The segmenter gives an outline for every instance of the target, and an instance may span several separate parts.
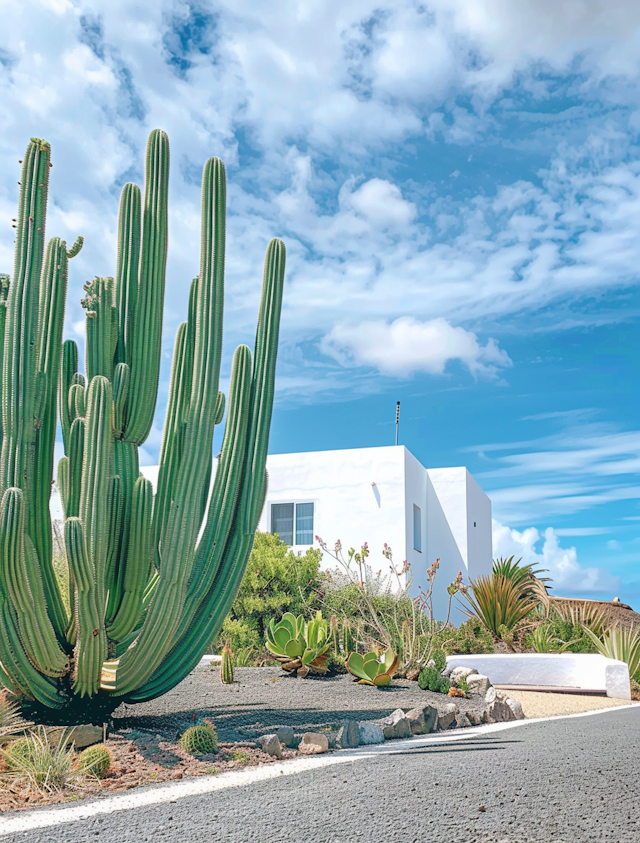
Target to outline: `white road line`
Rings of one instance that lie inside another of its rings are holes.
[[[97,815],[106,814],[175,801],[185,798],[243,786],[267,780],[342,763],[352,762],[386,754],[401,754],[429,745],[462,741],[525,725],[553,720],[588,716],[621,710],[621,706],[561,716],[512,721],[481,726],[348,750],[343,750],[322,756],[302,757],[283,762],[274,762],[238,771],[232,771],[212,776],[196,777],[173,783],[140,788],[132,792],[97,799],[83,804],[64,807],[42,808],[0,817],[0,837],[17,832],[51,827],[87,819]]]

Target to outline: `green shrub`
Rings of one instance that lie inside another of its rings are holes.
[[[593,653],[597,650],[582,626],[555,614],[551,614],[548,618],[542,621],[531,634],[526,637],[525,642],[527,646],[540,653],[564,652],[568,651],[574,653]]]
[[[606,631],[600,639],[589,629],[585,627],[585,631],[599,653],[611,659],[615,659],[625,662],[628,666],[630,678],[640,681],[640,633],[636,630],[615,625]]]
[[[423,690],[427,690],[438,693],[447,694],[451,685],[450,680],[446,677],[442,676],[441,672],[436,667],[428,666],[421,670],[418,680],[419,687]]]
[[[446,661],[446,656],[443,650],[439,649],[435,649],[432,654],[432,659],[437,670],[441,673],[445,670],[447,662]]]
[[[458,688],[465,694],[465,698],[469,696],[469,688],[466,676],[461,676],[455,683]]]
[[[194,756],[198,756],[217,753],[219,748],[217,732],[215,728],[212,724],[204,724],[190,727],[184,732],[180,739],[180,746],[188,753]]]
[[[288,611],[297,616],[319,608],[319,597],[317,592],[319,583],[319,568],[322,555],[320,550],[311,548],[302,556],[297,556],[276,536],[270,533],[256,532],[254,544],[243,580],[229,615],[225,620],[216,646],[227,644],[236,655],[241,649],[255,651],[258,664],[264,659],[264,642],[266,630],[272,617],[280,617]]]
[[[78,755],[77,766],[80,772],[84,774],[93,775],[100,779],[104,777],[110,768],[113,760],[110,750],[103,744],[97,744],[86,748]]]
[[[61,789],[71,782],[77,774],[74,768],[74,751],[68,744],[68,736],[61,736],[56,743],[52,743],[48,732],[44,726],[14,741],[5,749],[0,751],[10,773],[23,780],[38,791],[51,792]]]
[[[435,640],[447,655],[480,654],[494,652],[494,638],[478,618],[469,618],[458,627],[446,626],[435,635]]]

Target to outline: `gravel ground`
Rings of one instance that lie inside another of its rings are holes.
[[[171,691],[157,700],[134,706],[121,706],[114,714],[115,729],[131,728],[153,731],[171,740],[196,718],[209,717],[215,724],[222,741],[242,741],[254,738],[280,725],[292,725],[297,732],[313,731],[348,717],[360,720],[371,720],[383,717],[396,708],[408,709],[429,704],[441,709],[450,702],[455,702],[461,710],[479,710],[483,707],[480,699],[451,699],[442,695],[421,691],[416,682],[396,679],[390,688],[382,689],[357,684],[347,675],[331,677],[298,679],[285,673],[279,668],[235,668],[236,681],[231,685],[223,685],[219,678],[219,667],[201,666]],[[620,705],[625,702],[601,697],[515,691],[508,691],[509,696],[521,701],[527,717],[552,716]]]
[[[235,684],[225,686],[220,682],[219,667],[202,666],[198,668],[181,683],[162,697],[148,703],[120,707],[113,715],[116,730],[127,728],[151,730],[171,739],[195,718],[209,717],[214,723],[222,741],[245,741],[270,731],[277,725],[292,725],[297,732],[312,731],[349,717],[358,720],[371,720],[384,717],[397,708],[408,709],[429,704],[441,708],[454,701],[461,710],[480,710],[483,706],[479,698],[467,700],[421,691],[416,683],[397,679],[388,689],[356,684],[349,675],[331,677],[298,679],[285,673],[279,668],[235,668]]]
[[[508,695],[522,704],[525,717],[534,718],[564,715],[620,706],[630,705],[629,701],[602,696],[537,692],[509,690]]]

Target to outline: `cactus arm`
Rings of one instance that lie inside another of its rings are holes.
[[[124,638],[137,627],[142,611],[143,597],[149,574],[151,562],[151,519],[153,496],[151,482],[143,477],[139,477],[134,487],[131,516],[131,533],[128,552],[128,557],[123,586],[123,597],[117,614],[112,624],[107,630],[109,637],[118,641]]]
[[[111,473],[120,477],[121,481],[121,493],[122,499],[117,552],[113,563],[109,567],[106,573],[106,588],[108,595],[106,618],[107,625],[111,624],[118,610],[122,595],[130,533],[132,497],[134,486],[139,476],[138,453],[137,447],[120,439],[115,439],[113,443],[113,465]],[[109,529],[114,529],[112,524]]]
[[[69,483],[69,458],[65,456],[60,459],[58,466],[58,470],[57,477],[60,494],[64,517],[68,517]]]
[[[38,306],[40,279],[44,250],[44,236],[50,157],[50,146],[39,139],[32,139],[27,149],[23,163],[15,251],[15,265],[12,283],[9,290],[4,338],[2,408],[3,445],[0,460],[0,493],[10,487],[23,488],[29,505],[29,491],[25,486],[35,439],[34,412],[35,404],[36,350],[38,323]]]
[[[19,633],[29,660],[45,675],[59,678],[69,667],[68,658],[59,646],[53,626],[48,615],[44,589],[34,546],[29,536],[25,534],[25,513],[24,496],[21,489],[12,487],[4,493],[0,507],[0,571],[7,597],[13,605],[17,614]]]
[[[140,267],[141,207],[140,189],[137,185],[129,183],[123,187],[120,203],[118,237],[118,252],[116,274],[116,296],[118,311],[118,337],[116,353],[117,362],[130,364],[131,343],[136,308]]]
[[[123,500],[123,484],[120,475],[109,476],[106,519],[107,527],[107,547],[105,573],[106,583],[113,582],[118,559],[122,522]]]
[[[55,439],[57,422],[57,394],[67,281],[67,261],[66,244],[58,238],[53,238],[48,245],[40,290],[39,319],[40,325],[38,337],[37,354],[38,377],[41,383],[41,405],[37,427],[35,444],[32,505],[28,509],[28,532],[34,544],[44,586],[48,611],[59,641],[64,642],[68,619],[52,564],[52,526],[49,506],[53,476]]]
[[[85,418],[76,418],[71,426],[71,433],[69,443],[69,452],[68,461],[69,481],[66,510],[65,508],[66,517],[79,516],[82,469],[84,454]]]
[[[95,376],[101,375],[113,379],[114,356],[118,339],[117,312],[114,302],[114,280],[110,277],[98,277],[84,285],[86,295],[81,302],[86,309],[86,362],[87,376],[90,382]]]
[[[210,158],[205,165],[202,182],[202,216],[201,265],[197,291],[197,316],[194,335],[194,356],[191,398],[186,420],[183,458],[177,473],[175,493],[166,526],[160,537],[162,556],[161,576],[149,608],[136,646],[123,655],[117,670],[116,685],[118,694],[130,691],[150,676],[170,648],[179,622],[192,563],[195,544],[200,525],[194,513],[198,512],[206,470],[205,454],[212,452],[215,402],[217,398],[222,342],[222,313],[224,270],[226,179],[224,166],[218,158]]]
[[[217,427],[222,421],[224,416],[225,406],[225,395],[223,392],[219,391],[217,396],[214,414],[214,423]]]
[[[78,353],[77,344],[72,340],[66,340],[63,344],[62,364],[60,368],[60,379],[58,395],[59,411],[64,443],[65,453],[68,453],[71,422],[69,407],[69,393],[72,383],[73,376],[77,373],[78,361]]]
[[[107,643],[103,623],[104,610],[101,606],[95,568],[91,561],[82,521],[77,518],[69,518],[65,523],[65,539],[68,557],[76,586],[76,627],[77,637],[75,649],[75,668],[73,680],[73,691],[81,697],[95,695],[98,690],[102,665],[107,653]]]
[[[139,445],[146,440],[153,421],[158,388],[167,247],[167,214],[169,159],[169,146],[166,134],[155,129],[150,135],[147,150],[145,185],[145,198],[143,214],[141,255],[135,319],[131,336],[131,350],[128,362],[131,368],[131,401],[127,411],[125,434],[126,441]]]

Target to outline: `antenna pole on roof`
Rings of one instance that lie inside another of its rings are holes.
[[[399,427],[400,407],[400,401],[398,401],[396,406],[395,437],[395,445],[398,446],[398,431]]]

